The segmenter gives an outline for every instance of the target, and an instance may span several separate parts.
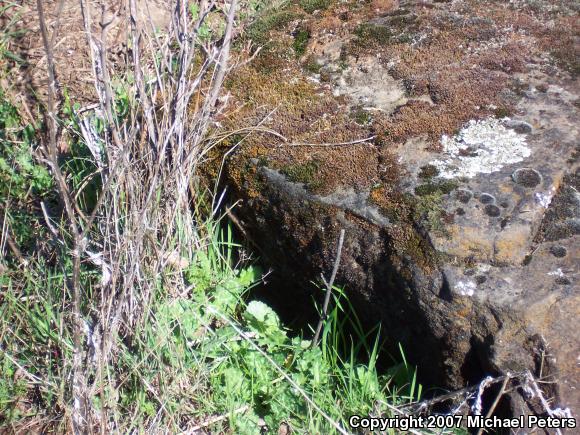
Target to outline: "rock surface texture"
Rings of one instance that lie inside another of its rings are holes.
[[[223,122],[228,126],[258,122],[261,130],[234,138],[239,145],[228,158],[226,174],[242,203],[239,214],[270,263],[304,283],[331,269],[340,228],[347,231],[338,279],[367,321],[380,321],[392,345],[400,342],[427,382],[457,389],[484,377],[527,370],[549,381],[546,393],[555,399],[554,407],[570,408],[577,417],[580,395],[579,279],[580,203],[580,90],[578,84],[580,39],[579,8],[576,1],[433,1],[382,1],[325,3],[326,9],[308,13],[295,6],[282,11],[272,11],[248,30],[248,36],[265,47],[256,60],[228,84],[238,108]],[[514,415],[534,411],[514,394],[511,405]]]

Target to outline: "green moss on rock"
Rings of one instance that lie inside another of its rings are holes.
[[[363,23],[357,28],[354,33],[358,38],[356,42],[360,45],[365,45],[370,42],[383,45],[383,44],[387,44],[390,42],[394,35],[391,30],[391,29],[385,26],[377,25],[369,23]]]
[[[307,72],[314,74],[319,74],[321,73],[322,65],[313,57],[315,56],[309,56],[304,67]]]
[[[372,121],[372,117],[370,113],[362,107],[361,106],[357,106],[353,111],[352,115],[356,123],[360,125],[369,125]]]
[[[415,194],[419,196],[424,196],[437,194],[438,195],[448,194],[455,190],[458,186],[457,182],[453,180],[443,180],[431,181],[432,180],[420,185],[415,188]]]
[[[302,183],[312,189],[315,189],[320,186],[320,179],[317,178],[317,174],[319,169],[319,164],[315,161],[310,161],[303,163],[299,163],[286,166],[281,169],[282,173],[287,176],[290,181],[298,183]]]
[[[293,48],[297,57],[301,57],[305,53],[308,42],[310,38],[310,31],[304,28],[300,28],[295,32],[294,37]]]
[[[415,220],[419,222],[429,230],[440,235],[448,235],[445,226],[445,222],[448,217],[448,214],[442,206],[442,199],[440,194],[436,192],[436,193],[425,195],[417,198],[414,209],[415,213]]]
[[[494,112],[495,117],[500,119],[502,118],[509,117],[512,115],[512,111],[509,109],[505,107],[498,107]]]

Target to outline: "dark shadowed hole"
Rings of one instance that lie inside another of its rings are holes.
[[[252,289],[247,296],[247,300],[258,300],[267,304],[278,313],[290,336],[301,336],[308,339],[313,337],[312,330],[316,327],[319,316],[314,304],[322,305],[325,292],[312,283],[304,284],[310,279],[316,279],[320,280],[314,270],[290,270],[278,265],[269,265],[261,258],[259,262],[264,271],[272,270],[264,282]],[[434,348],[423,352],[427,355],[419,355],[423,362],[422,366],[424,371],[419,367],[417,375],[423,389],[423,399],[429,399],[450,391],[441,386],[443,381],[430,376],[424,377],[427,369],[425,361],[430,360],[433,366],[439,364],[437,353]],[[462,368],[462,376],[468,381],[468,385],[476,385],[489,373],[479,364],[480,359],[476,350],[472,349],[465,357],[465,362]],[[393,347],[381,346],[377,364],[377,368],[380,374],[386,374],[394,367],[402,362],[401,357]],[[369,315],[362,310],[354,308],[353,314],[357,315],[365,328],[365,333],[370,331],[377,325],[372,323]],[[457,404],[447,403],[439,404],[437,409],[441,412],[449,412],[452,406]],[[358,363],[368,363],[364,354],[356,355]],[[502,403],[494,414],[502,415],[506,412]],[[380,332],[382,340],[386,339],[389,331],[384,328]],[[345,333],[357,337],[355,331],[349,328]],[[369,346],[373,343],[376,336],[371,334],[369,338]],[[347,348],[339,350],[347,360]],[[242,234],[237,234],[237,240],[242,240]],[[408,359],[413,367],[413,360],[407,354]],[[249,251],[256,249],[248,246]],[[479,281],[483,281],[483,277],[478,277]],[[410,322],[415,318],[411,314]],[[356,301],[351,300],[354,306]]]

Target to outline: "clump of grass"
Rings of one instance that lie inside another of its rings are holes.
[[[22,259],[29,266],[24,273],[15,266],[8,269],[0,299],[8,323],[1,324],[2,365],[7,358],[38,385],[29,384],[27,401],[39,387],[46,394],[33,401],[49,417],[81,434],[98,425],[105,431],[126,431],[134,422],[121,418],[128,406],[131,410],[128,415],[146,415],[144,408],[132,408],[149,396],[165,396],[166,390],[140,389],[147,374],[135,371],[143,361],[133,360],[120,377],[117,369],[135,355],[125,350],[128,346],[133,349],[142,338],[135,333],[151,321],[152,311],[159,291],[188,293],[185,278],[180,272],[186,259],[193,261],[195,251],[202,251],[207,237],[198,205],[202,200],[191,187],[195,185],[199,165],[211,144],[207,141],[206,132],[226,74],[236,8],[235,1],[220,10],[190,10],[178,0],[173,11],[189,10],[188,14],[175,14],[171,25],[142,51],[133,51],[122,75],[110,71],[106,63],[107,39],[95,42],[93,32],[87,32],[98,109],[79,114],[75,106],[64,101],[58,110],[59,93],[52,46],[42,1],[38,3],[38,21],[46,54],[48,77],[46,109],[41,112],[54,114],[44,119],[43,134],[34,132],[58,197],[58,207],[46,207],[35,217],[49,229],[52,246],[47,247],[50,264],[34,256]],[[221,19],[223,31],[208,34],[205,20],[211,11],[212,19]],[[175,428],[183,410],[164,414],[163,424]],[[24,183],[34,180],[21,158],[13,178],[26,175]],[[190,111],[189,103],[195,92],[204,94],[204,100]],[[128,33],[134,42],[143,37],[137,26],[132,26]],[[32,298],[23,303],[14,292],[12,303],[10,293],[14,288]],[[196,37],[183,44],[175,44],[185,32]],[[124,387],[135,390],[140,396],[123,396]],[[200,43],[210,50],[198,60]],[[91,16],[85,15],[83,22],[88,29],[92,28]],[[7,226],[2,224],[2,240],[8,239]],[[13,322],[20,318],[28,319],[26,326]],[[32,345],[14,347],[13,340]],[[142,419],[143,427],[153,424],[153,420]],[[61,143],[71,151],[63,154]],[[41,287],[33,286],[36,281],[43,283]]]
[[[115,407],[118,426],[124,432],[152,426],[160,417],[163,427],[176,429],[201,428],[214,432],[255,433],[262,419],[272,429],[286,423],[295,430],[316,433],[331,433],[336,425],[346,428],[348,416],[355,414],[365,415],[379,408],[382,415],[390,415],[389,406],[416,400],[422,394],[413,371],[405,362],[391,369],[388,375],[380,375],[376,367],[380,340],[364,332],[356,317],[347,317],[348,303],[340,289],[335,288],[335,302],[322,330],[320,347],[312,347],[310,342],[300,337],[290,337],[274,311],[262,302],[244,303],[244,295],[261,276],[260,268],[250,265],[231,265],[239,246],[233,242],[231,229],[208,221],[204,230],[208,235],[205,249],[195,252],[182,272],[185,281],[192,289],[187,296],[172,295],[166,287],[171,276],[162,276],[155,282],[156,292],[148,303],[146,316],[128,336],[114,339],[115,357],[102,381],[100,394],[90,399],[93,407]],[[68,323],[68,308],[60,302],[68,299],[65,274],[37,259],[24,276],[14,273],[3,275],[0,284],[2,295],[0,331],[0,363],[4,369],[0,378],[0,411],[6,423],[15,424],[26,421],[26,411],[42,415],[46,409],[64,409],[68,408],[66,379],[70,374],[74,337]],[[102,357],[103,328],[97,319],[86,321],[89,357],[97,360]],[[89,286],[98,271],[91,267],[83,267],[80,279]],[[27,376],[41,381],[39,391],[20,373],[24,367]],[[49,426],[56,431],[64,430],[66,421],[56,420]],[[178,421],[194,412],[188,426],[181,426]],[[51,415],[36,420],[39,426],[47,427]],[[99,288],[88,286],[88,297],[94,297]],[[391,381],[399,375],[403,380],[398,386]],[[227,416],[214,422],[213,415]],[[23,409],[34,393],[34,401]]]
[[[333,0],[300,0],[299,5],[304,11],[308,13],[312,13],[318,10],[324,10],[328,8],[331,4]]]
[[[279,30],[300,16],[292,11],[284,9],[274,11],[266,10],[254,23],[250,25],[247,31],[247,36],[255,43],[259,45],[266,45],[269,41],[269,35],[272,30]]]

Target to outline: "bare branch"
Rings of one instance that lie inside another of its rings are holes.
[[[73,375],[72,386],[73,408],[72,412],[73,428],[76,433],[85,433],[87,429],[86,406],[85,394],[86,388],[86,380],[82,368],[82,339],[83,321],[81,315],[81,298],[82,294],[80,278],[80,269],[81,255],[84,250],[84,242],[79,231],[77,217],[71,196],[65,179],[60,169],[58,160],[57,137],[58,131],[56,117],[57,84],[53,51],[51,42],[49,38],[43,9],[42,0],[37,0],[38,15],[41,33],[47,60],[48,77],[49,81],[48,88],[46,121],[48,132],[48,160],[57,182],[60,197],[65,206],[66,215],[74,236],[73,246],[70,251],[73,261],[72,282],[68,284],[72,294],[73,328],[73,365],[72,369]]]
[[[324,279],[326,286],[326,292],[322,310],[321,317],[318,323],[314,337],[312,341],[312,345],[313,347],[318,345],[320,336],[324,322],[327,317],[329,304],[333,286],[339,266],[341,257],[345,233],[345,229],[341,229],[338,243],[337,252],[331,276],[329,281],[327,283]]]

